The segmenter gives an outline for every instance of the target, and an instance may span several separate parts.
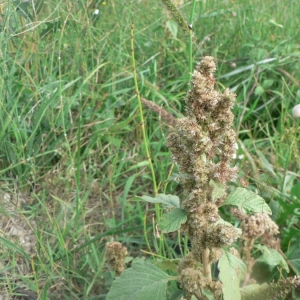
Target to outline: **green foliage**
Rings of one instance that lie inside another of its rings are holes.
[[[167,260],[157,261],[157,263],[156,265],[163,271],[171,271],[175,273],[177,272],[177,268],[180,261],[179,259],[174,259],[176,260]]]
[[[166,24],[167,27],[170,31],[174,39],[175,38],[176,40],[177,36],[178,30],[177,23],[175,21],[169,20],[171,21],[167,21]]]
[[[163,300],[166,299],[166,292],[167,284],[171,277],[149,262],[142,259],[135,259],[132,263],[132,267],[122,273],[122,275],[114,281],[110,291],[107,296],[108,300],[118,299],[127,300],[131,299],[134,300],[141,300],[145,299],[149,300],[154,299],[159,299]]]
[[[31,225],[35,223],[32,234],[36,239],[37,253],[30,258],[20,245],[7,234],[1,238],[2,252],[1,263],[7,271],[5,283],[12,294],[16,275],[23,285],[37,291],[39,298],[88,299],[105,297],[115,274],[107,270],[103,250],[105,242],[112,236],[128,246],[133,256],[140,248],[165,259],[177,257],[188,252],[188,238],[163,236],[159,240],[155,236],[155,226],[161,219],[161,210],[151,208],[145,214],[145,204],[139,201],[129,202],[136,195],[153,194],[153,178],[149,171],[149,160],[145,153],[133,83],[130,42],[130,25],[135,22],[134,40],[138,83],[142,97],[152,101],[176,117],[181,117],[184,111],[183,99],[188,88],[189,68],[187,60],[194,63],[205,53],[216,57],[218,64],[217,82],[220,87],[226,85],[237,94],[238,102],[234,110],[241,154],[245,157],[236,161],[249,184],[249,189],[264,197],[272,209],[272,217],[281,228],[282,249],[290,265],[291,274],[300,274],[299,187],[299,124],[291,118],[291,107],[299,102],[299,13],[299,1],[291,0],[288,7],[284,1],[192,1],[176,8],[183,18],[190,17],[194,2],[193,35],[199,41],[190,55],[187,36],[183,34],[181,27],[167,14],[161,1],[78,1],[26,1],[1,1],[0,128],[1,193],[13,195],[14,213]],[[177,181],[170,181],[177,170],[172,165],[169,151],[165,145],[165,137],[169,129],[159,115],[144,107],[145,124],[159,193],[169,194],[176,190],[181,199],[182,191]],[[23,259],[32,268],[25,274],[17,274],[22,268],[17,264]],[[215,200],[224,192],[217,187],[213,187]],[[170,203],[169,208],[180,208],[179,199]],[[274,268],[274,276],[279,277],[281,273]],[[25,197],[25,203],[16,208]]]
[[[188,31],[188,25],[185,19],[182,14],[174,4],[171,0],[162,0],[162,1],[168,8],[168,9],[173,16],[176,21],[183,31]]]
[[[168,213],[164,213],[161,220],[160,220],[158,224],[161,231],[164,233],[172,232],[176,231],[180,228],[181,224],[185,223],[187,216],[185,210],[180,208],[180,201],[178,196],[172,195],[171,195],[160,194],[153,198],[148,196],[142,196],[141,198],[146,201],[151,203],[155,203],[162,204],[165,208],[172,209]]]
[[[259,213],[264,212],[270,214],[272,213],[270,208],[269,207],[265,202],[265,200],[255,193],[243,188],[236,188],[228,197],[224,203],[224,205],[233,205],[238,206],[239,209],[247,213]]]
[[[257,245],[256,248],[260,250],[262,253],[262,254],[257,260],[257,261],[262,262],[268,265],[271,270],[276,267],[279,266],[283,268],[288,274],[289,272],[289,268],[287,263],[283,256],[275,250],[262,245]]]
[[[241,299],[240,290],[240,282],[241,278],[245,276],[246,272],[246,267],[244,263],[239,259],[230,253],[225,251],[219,261],[218,266],[220,273],[219,278],[223,284],[222,288],[223,292],[223,296],[225,300],[237,300]]]
[[[214,297],[212,293],[208,290],[202,289],[201,291],[204,296],[207,297],[208,300],[214,300]],[[194,295],[193,298],[195,299]]]
[[[178,230],[180,228],[181,224],[185,223],[187,219],[187,214],[184,209],[178,208],[176,208],[171,211],[171,212],[164,214],[162,218],[159,222],[158,224],[163,233],[173,232]]]
[[[291,195],[295,197],[299,200],[300,200],[300,183],[299,183],[295,185],[294,185],[291,190]]]

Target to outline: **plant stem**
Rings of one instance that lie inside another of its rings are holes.
[[[156,196],[158,192],[156,180],[155,173],[151,157],[148,140],[145,128],[145,124],[143,114],[143,108],[138,85],[137,76],[136,65],[134,51],[134,23],[132,23],[131,28],[131,41],[132,61],[134,78],[135,90],[139,106],[140,118],[142,132],[143,136],[143,140],[145,148],[147,159],[148,160],[152,176],[153,186],[154,192]]]
[[[210,251],[209,248],[205,248],[202,253],[202,257],[203,269],[204,275],[210,280],[212,279],[211,270],[211,266],[209,258]]]
[[[138,101],[139,107],[140,119],[143,138],[147,159],[148,160],[151,172],[154,192],[155,196],[156,195],[158,194],[158,190],[156,180],[155,173],[151,157],[148,139],[146,132],[144,119],[143,114],[143,110],[141,98],[138,85],[137,77],[136,64],[134,50],[134,23],[132,23],[131,28],[131,47],[132,57],[133,75],[135,87],[136,96]],[[148,238],[146,229],[147,225],[147,216],[148,206],[146,206],[146,211],[144,217],[144,235],[147,246],[149,250],[150,251],[151,251],[151,247]],[[161,214],[159,206],[160,205],[155,205],[156,214],[156,218],[160,220]],[[160,240],[160,244],[162,244],[162,241]]]
[[[189,31],[189,72],[190,80],[192,79],[193,65],[193,29],[192,25],[193,23],[195,8],[196,0],[193,0],[192,5],[191,13],[190,15]]]
[[[201,296],[197,293],[193,293],[194,297],[196,297],[197,300],[203,300],[202,296]]]

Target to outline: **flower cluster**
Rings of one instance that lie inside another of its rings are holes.
[[[214,88],[215,81],[213,74],[216,68],[212,57],[206,57],[196,66],[191,84],[191,88],[186,97],[186,106],[188,117],[180,120],[177,125],[176,130],[169,135],[167,144],[171,151],[174,159],[179,166],[182,173],[185,173],[191,177],[185,185],[191,192],[195,187],[200,188],[207,185],[207,182],[211,179],[217,180],[223,184],[234,179],[238,170],[234,167],[229,166],[232,158],[236,153],[236,136],[234,130],[232,129],[233,117],[231,110],[235,102],[235,95],[227,89],[222,93],[217,92]]]
[[[106,260],[109,266],[115,271],[117,275],[120,275],[125,268],[125,264],[124,261],[128,253],[127,248],[122,246],[122,244],[118,242],[109,242],[107,243],[106,244]]]
[[[273,282],[269,284],[265,283],[259,286],[259,284],[256,289],[252,289],[250,293],[246,293],[244,292],[241,297],[245,300],[254,300],[261,299],[268,300],[279,299],[283,299],[292,289],[297,287],[300,283],[300,276],[296,276],[294,277],[290,277],[285,279],[281,279],[277,282]]]
[[[242,255],[245,262],[249,271],[251,270],[256,260],[251,255],[255,241],[259,238],[264,245],[265,245],[276,250],[280,249],[280,241],[278,237],[279,233],[279,229],[277,225],[270,217],[267,213],[258,213],[250,215],[246,215],[245,213],[238,209],[235,208],[231,210],[232,215],[239,219],[241,222],[241,228],[243,233],[242,238]]]
[[[188,235],[192,244],[192,255],[194,262],[189,259],[189,264],[185,265],[187,261],[182,262],[179,272],[181,285],[188,291],[205,287],[210,289],[216,295],[219,288],[212,288],[217,283],[212,281],[209,268],[210,264],[218,259],[221,255],[217,249],[231,245],[239,236],[239,231],[234,227],[220,221],[218,208],[224,201],[226,197],[225,192],[217,198],[213,196],[213,186],[217,184],[225,189],[228,182],[236,179],[237,168],[231,165],[232,159],[236,153],[236,135],[232,128],[233,116],[231,110],[235,102],[235,95],[227,89],[222,93],[215,90],[215,80],[213,74],[216,68],[212,57],[206,57],[198,63],[192,75],[191,88],[185,97],[187,117],[177,121],[176,127],[169,135],[167,139],[167,145],[171,151],[173,159],[179,167],[180,172],[184,174],[183,184],[186,195],[181,204],[187,213],[187,221],[182,228]],[[200,263],[202,268],[194,266]]]
[[[267,213],[258,213],[248,216],[238,209],[232,209],[231,211],[234,216],[241,220],[241,228],[243,232],[243,240],[254,240],[261,237],[263,243],[270,247],[270,248],[274,248],[272,242],[272,241],[276,240],[276,237],[279,233],[279,229],[276,223],[271,219]]]

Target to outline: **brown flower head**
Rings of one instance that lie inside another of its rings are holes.
[[[109,266],[115,271],[117,275],[120,275],[125,268],[125,266],[124,261],[128,253],[126,247],[123,247],[121,243],[117,242],[108,242],[106,245],[106,260]]]

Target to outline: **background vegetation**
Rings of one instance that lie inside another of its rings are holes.
[[[148,107],[142,107],[154,174],[150,169],[150,162],[147,158],[139,111],[133,79],[130,42],[130,24],[135,23],[134,42],[138,84],[142,97],[152,101],[177,117],[184,115],[184,99],[190,76],[188,38],[164,8],[162,2],[141,0],[75,1],[41,0],[24,2],[18,1],[1,1],[0,130],[1,214],[1,242],[0,261],[3,267],[1,287],[4,293],[12,294],[25,287],[37,293],[39,299],[79,299],[104,299],[115,275],[105,264],[104,247],[106,242],[114,239],[123,243],[130,250],[130,256],[146,255],[171,259],[179,256],[188,249],[176,235],[157,237],[155,227],[161,213],[159,209],[135,200],[136,195],[153,195],[157,192],[176,193],[180,196],[181,189],[176,180],[176,168],[165,145],[165,137],[170,126]],[[229,87],[236,93],[238,102],[234,110],[239,141],[239,154],[244,156],[237,161],[243,183],[266,199],[273,212],[272,216],[281,229],[282,248],[294,274],[300,274],[299,224],[300,176],[299,122],[291,118],[291,108],[300,102],[300,28],[299,1],[260,0],[212,1],[196,1],[193,25],[195,40],[192,56],[194,65],[204,55],[215,56],[218,66],[217,75],[219,88]],[[37,244],[30,254],[22,248],[22,241],[4,225],[7,220],[27,224]],[[270,281],[281,276],[279,269],[269,270],[260,266],[257,280]],[[191,1],[177,1],[178,6],[188,21],[191,9]],[[289,298],[296,299],[296,290]],[[6,203],[9,194],[11,202]]]

